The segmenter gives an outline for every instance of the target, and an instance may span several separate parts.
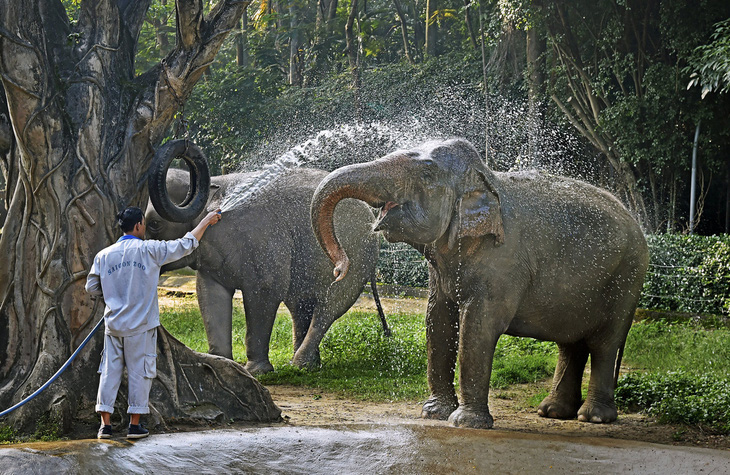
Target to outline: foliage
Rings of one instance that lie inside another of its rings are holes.
[[[552,375],[557,361],[557,348],[554,343],[526,338],[511,337],[504,334],[499,340],[496,348],[490,385],[494,389],[503,389],[513,384],[536,382]]]
[[[689,70],[691,79],[687,87],[700,86],[702,90],[702,99],[710,92],[726,93],[730,91],[730,19],[716,23],[711,43],[699,46],[694,50],[694,56],[690,60]]]
[[[403,243],[391,243],[381,240],[381,248],[376,269],[377,275],[377,281],[385,283],[413,287],[428,287],[428,267],[424,257],[412,247]]]
[[[16,442],[18,437],[17,433],[12,426],[6,425],[2,424],[4,425],[0,425],[0,445]]]
[[[657,418],[659,422],[668,423],[696,424],[723,433],[730,433],[730,380],[726,378],[718,380],[712,375],[697,376],[680,371],[667,373],[631,373],[621,379],[615,393],[617,405],[628,410],[641,410]]]
[[[664,321],[654,322],[640,322],[633,325],[626,343],[624,362],[634,368],[643,370],[628,374],[620,379],[615,395],[617,404],[625,410],[643,411],[658,418],[659,422],[698,424],[726,433],[730,432],[730,350],[727,344],[730,339],[730,329],[725,327],[708,330],[696,324],[671,324]]]
[[[708,236],[665,234],[647,236],[650,247],[650,265],[645,281],[642,297],[639,304],[641,308],[661,309],[673,311],[693,312],[728,315],[730,311],[730,236]]]
[[[23,436],[11,426],[2,424],[0,427],[0,445],[10,444],[24,442],[48,442],[62,439],[62,430],[59,418],[47,413],[40,416],[36,421],[35,431],[30,436]]]
[[[471,139],[477,144],[483,142],[483,124],[474,123],[472,106],[482,111],[483,94],[478,85],[481,76],[479,59],[473,56],[454,55],[434,58],[426,63],[415,65],[404,63],[387,64],[362,70],[363,84],[359,92],[363,106],[359,113],[353,108],[354,96],[348,73],[332,74],[326,82],[304,88],[293,88],[280,84],[278,68],[238,68],[230,65],[218,71],[215,81],[205,81],[198,85],[186,107],[186,115],[191,127],[191,137],[206,150],[214,171],[259,168],[321,131],[337,129],[344,124],[371,124],[381,121],[400,125],[399,137],[415,134],[409,140],[416,142],[424,139],[431,132],[419,133],[417,124],[440,122],[447,125],[441,133],[447,136],[461,135]],[[358,161],[368,160],[392,151],[393,141],[361,134],[354,137],[343,137],[317,157],[313,165],[329,169]],[[437,116],[444,113],[443,103],[447,103],[453,111],[453,121]]]

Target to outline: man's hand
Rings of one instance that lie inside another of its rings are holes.
[[[205,231],[209,226],[214,225],[219,222],[222,218],[221,209],[216,209],[216,210],[209,212],[191,232],[199,241],[201,239]]]

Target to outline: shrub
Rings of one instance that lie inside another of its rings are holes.
[[[638,306],[644,308],[677,311],[728,315],[730,311],[730,236],[707,236],[664,234],[648,236],[647,240],[650,247],[650,266],[645,280],[642,297]]]
[[[621,378],[615,392],[616,403],[620,408],[631,411],[643,411],[655,417],[662,423],[698,424],[722,433],[730,433],[730,381],[726,379],[718,379],[713,375],[692,375],[682,371],[665,373],[631,373]]]
[[[389,243],[381,239],[381,246],[377,269],[377,278],[380,282],[404,286],[417,287],[428,287],[428,268],[424,257],[412,247],[403,243]]]

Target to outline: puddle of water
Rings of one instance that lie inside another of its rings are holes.
[[[207,474],[230,473],[324,474],[423,473],[539,473],[543,472],[610,473],[730,473],[730,452],[697,448],[678,447],[610,439],[565,437],[427,426],[354,425],[326,427],[298,427],[288,426],[156,435],[133,443],[122,439],[101,442],[93,440],[40,445],[34,444],[19,448],[0,448],[0,473],[186,473]]]

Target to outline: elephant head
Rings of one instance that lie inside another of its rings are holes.
[[[334,171],[323,180],[314,194],[311,209],[312,224],[319,243],[335,265],[334,273],[336,280],[342,279],[348,271],[349,261],[334,232],[333,213],[338,202],[346,198],[359,199],[380,210],[373,230],[382,232],[389,242],[405,242],[418,248],[434,243],[453,248],[460,238],[471,237],[494,236],[494,245],[499,245],[505,240],[499,194],[496,177],[481,160],[477,151],[470,143],[461,138],[446,141],[428,142],[413,150],[397,151],[371,162],[347,166]]]

